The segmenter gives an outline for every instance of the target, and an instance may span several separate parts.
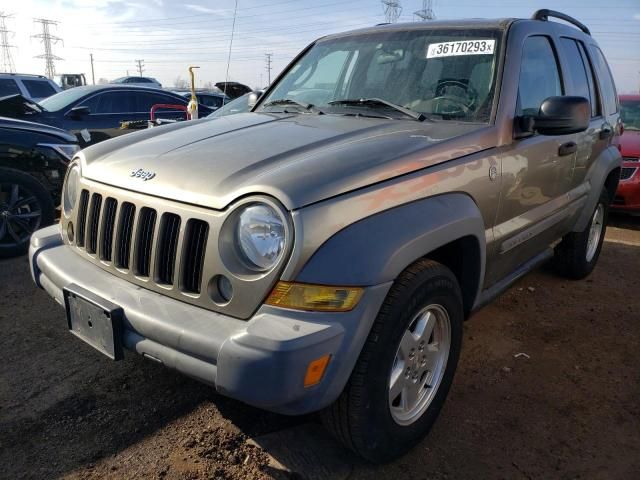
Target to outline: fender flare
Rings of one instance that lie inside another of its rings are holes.
[[[296,281],[307,283],[350,286],[370,286],[394,281],[402,271],[417,260],[452,242],[467,237],[472,237],[477,240],[480,264],[476,274],[478,278],[473,282],[477,287],[471,295],[471,305],[479,295],[484,277],[486,258],[485,224],[480,211],[471,197],[462,193],[448,193],[405,204],[372,215],[349,225],[332,236],[314,253],[297,276]]]
[[[590,185],[590,189],[583,210],[575,224],[573,232],[582,232],[587,227],[600,196],[602,190],[608,177],[612,171],[621,166],[622,162],[622,157],[620,152],[615,146],[611,145],[603,151],[593,163],[586,176],[586,180]],[[614,192],[608,192],[613,196]]]

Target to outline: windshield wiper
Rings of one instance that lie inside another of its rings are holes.
[[[329,105],[359,106],[363,106],[389,108],[399,112],[414,119],[421,122],[429,118],[422,113],[417,112],[385,100],[377,98],[364,98],[362,99],[344,99],[328,102]]]
[[[299,107],[307,111],[320,114],[324,113],[312,104],[307,104],[290,99],[284,98],[283,99],[279,99],[271,101],[263,105],[263,108],[273,106],[287,106],[287,105]],[[290,113],[285,110],[284,113]]]

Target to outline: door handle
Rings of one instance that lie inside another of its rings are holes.
[[[604,125],[600,131],[599,136],[601,140],[607,139],[612,136],[613,132],[613,130],[610,125]]]
[[[569,155],[576,152],[577,150],[577,143],[573,141],[571,141],[561,145],[558,150],[558,155],[560,156],[564,156]]]

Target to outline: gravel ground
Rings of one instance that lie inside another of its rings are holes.
[[[0,456],[0,478],[245,478],[348,478],[477,479],[483,478],[536,479],[637,479],[640,466],[640,219],[615,217],[597,269],[586,281],[574,282],[558,279],[544,269],[531,273],[466,323],[463,353],[450,396],[430,436],[400,461],[381,467],[366,465],[344,451],[338,455],[341,468],[305,469],[282,453],[282,449],[296,450],[297,458],[328,455],[335,464],[336,448],[314,453],[314,418],[291,418],[263,412],[215,394],[212,389],[131,354],[123,362],[113,363],[68,333],[62,309],[31,283],[25,258],[0,261]],[[249,442],[310,425],[297,442],[258,442],[265,450]],[[286,473],[274,467],[274,457],[295,473]]]

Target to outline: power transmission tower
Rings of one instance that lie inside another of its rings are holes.
[[[422,9],[415,12],[413,14],[422,19],[422,21],[428,21],[436,19],[433,9],[433,0],[423,0],[422,5]]]
[[[52,45],[53,45],[62,40],[62,39],[51,34],[50,30],[50,26],[54,26],[58,24],[58,22],[46,19],[38,18],[33,21],[42,25],[42,33],[32,36],[33,38],[37,38],[41,40],[44,45],[45,53],[34,58],[41,58],[45,59],[46,69],[46,74],[48,78],[53,79],[55,72],[54,60],[61,60],[63,59],[53,54]]]
[[[273,54],[273,53],[269,53],[265,54],[266,67],[265,67],[268,73],[268,85],[272,84],[271,83],[272,58]]]
[[[142,59],[138,59],[134,61],[137,63],[137,69],[140,77],[142,77],[142,74],[144,70],[144,60]]]
[[[398,18],[399,18],[402,11],[401,1],[389,0],[380,0],[383,6],[385,17],[385,21],[388,23],[393,23],[397,22]]]
[[[4,72],[13,73],[15,72],[15,67],[11,53],[11,48],[15,48],[15,46],[9,44],[9,34],[14,32],[9,31],[6,26],[5,20],[12,17],[12,15],[6,14],[4,12],[0,12],[0,46],[2,49],[2,69]]]

